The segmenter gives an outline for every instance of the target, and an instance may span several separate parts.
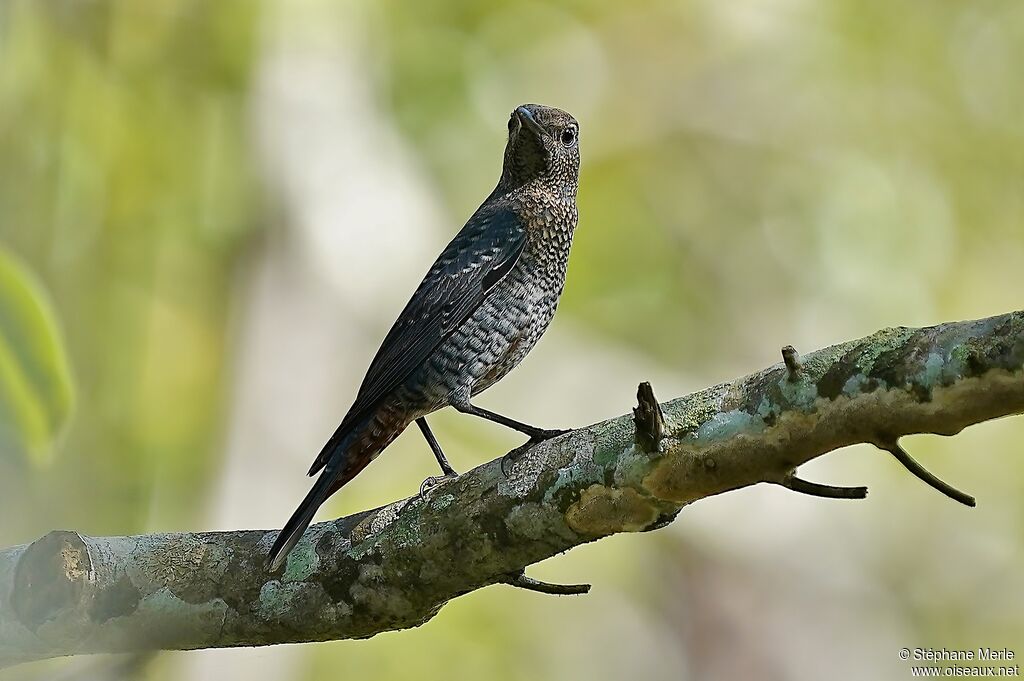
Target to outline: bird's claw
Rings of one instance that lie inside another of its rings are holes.
[[[541,429],[532,434],[527,444],[534,444],[558,437],[571,431],[567,429]]]
[[[432,476],[425,479],[421,484],[419,490],[419,498],[424,500],[429,493],[447,481],[458,478],[458,474],[445,474],[438,476]]]
[[[503,475],[507,478],[509,477],[509,469],[515,462],[517,458],[534,444],[532,440],[506,453],[500,460],[500,468]]]
[[[530,438],[527,442],[505,454],[501,459],[500,468],[503,475],[508,478],[508,470],[510,466],[514,464],[517,458],[528,450],[533,446],[541,442],[552,439],[570,432],[572,430],[562,429],[548,429],[546,430],[538,429]]]

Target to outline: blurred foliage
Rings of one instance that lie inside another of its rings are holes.
[[[67,524],[66,509],[96,498],[107,498],[83,523],[84,532],[142,531],[154,511],[171,523],[199,510],[193,502],[210,480],[220,413],[227,287],[244,236],[255,226],[251,162],[243,119],[258,7],[248,2],[3,2],[0,26],[0,240],[32,266],[49,288],[67,333],[68,347],[82,396],[82,411],[72,425],[62,463],[25,484],[14,474],[0,475],[0,495],[7,504],[27,508],[40,493],[65,499],[68,506],[47,504],[27,518],[3,514],[0,531],[15,541]],[[168,486],[170,505],[153,508],[150,488],[156,475]],[[13,473],[9,457],[3,457],[1,472]]]
[[[56,438],[71,412],[73,401],[72,379],[54,312],[42,288],[29,272],[8,254],[0,250],[0,453],[5,456],[19,453],[29,457],[37,464],[48,462]]]
[[[1015,64],[1024,62],[1024,4],[996,0],[960,5],[909,2],[897,9],[885,2],[684,3],[656,0],[641,3],[525,2],[498,7],[462,2],[387,3],[376,15],[391,68],[383,82],[399,122],[419,145],[448,195],[460,206],[472,206],[487,181],[466,182],[465,165],[494,167],[491,146],[479,143],[479,129],[498,139],[504,119],[494,114],[525,98],[567,107],[582,121],[581,221],[564,308],[590,327],[675,364],[679,357],[706,356],[709,371],[720,377],[737,356],[719,351],[721,339],[741,329],[810,329],[824,318],[839,325],[824,341],[864,332],[861,319],[888,324],[922,324],[960,314],[981,297],[984,280],[959,274],[992,256],[995,243],[1010,246],[1002,255],[1019,265],[1024,167],[1021,89],[1010,85]],[[1007,292],[1001,304],[991,299],[992,313],[1020,298]],[[800,299],[800,307],[779,307],[774,300]],[[658,333],[636,333],[654,324]]]

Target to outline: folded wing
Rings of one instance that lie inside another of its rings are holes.
[[[313,475],[324,467],[333,455],[335,447],[359,419],[377,406],[381,400],[403,382],[411,372],[423,364],[435,349],[459,327],[483,302],[490,291],[516,264],[526,243],[526,231],[517,215],[508,206],[482,207],[448,245],[428,272],[381,345],[364,379],[354,404],[334,434],[321,451],[308,474]]]

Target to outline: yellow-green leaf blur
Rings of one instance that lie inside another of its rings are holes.
[[[630,411],[641,380],[665,400],[778,363],[785,344],[803,353],[889,327],[984,317],[1024,307],[1024,1],[945,2],[866,0],[580,0],[500,3],[459,0],[6,0],[0,3],[0,247],[0,394],[4,434],[53,462],[39,467],[6,443],[0,460],[0,546],[26,543],[57,527],[93,534],[280,527],[309,487],[305,471],[350,405],[373,353],[435,256],[491,190],[498,177],[509,112],[535,101],[568,110],[580,121],[580,216],[564,296],[549,332],[520,368],[480,398],[480,405],[547,429],[585,425]],[[800,472],[807,480],[871,488],[866,501],[819,501],[764,484],[695,503],[663,531],[608,538],[531,568],[537,579],[595,585],[587,597],[555,599],[496,585],[451,602],[426,626],[362,641],[156,655],[117,678],[104,658],[57,660],[16,669],[18,679],[97,678],[259,680],[423,679],[885,679],[911,676],[900,648],[1023,648],[1024,613],[1024,417],[972,427],[954,438],[910,437],[902,444],[934,473],[978,497],[976,510],[955,504],[906,474],[888,455],[865,445],[827,455]],[[413,428],[321,510],[318,520],[364,510],[413,494],[437,464]],[[445,411],[429,420],[453,467],[461,472],[519,445],[521,439],[497,426]],[[76,408],[70,410],[69,367],[73,368]]]

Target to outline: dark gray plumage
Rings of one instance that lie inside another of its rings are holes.
[[[446,405],[506,425],[539,440],[562,433],[536,428],[473,406],[469,400],[502,378],[526,356],[550,324],[563,288],[568,257],[577,218],[576,199],[579,167],[578,124],[566,111],[538,105],[522,105],[512,112],[501,178],[496,187],[434,263],[378,350],[349,412],[315,460],[308,474],[320,476],[278,537],[267,560],[271,570],[279,567],[325,500],[359,473],[413,421],[418,423],[447,477],[455,475],[423,418]]]

